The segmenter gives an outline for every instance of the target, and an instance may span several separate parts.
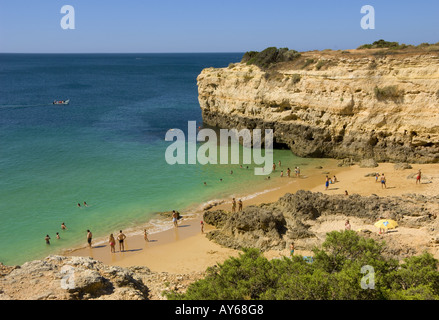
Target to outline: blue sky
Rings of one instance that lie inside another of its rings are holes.
[[[126,1],[118,0],[0,0],[0,52],[44,53],[117,52],[240,52],[252,50],[260,51],[269,46],[286,47],[300,51],[330,49],[348,49],[380,39],[410,44],[433,43],[439,42],[439,0],[404,1],[380,0],[373,1],[365,0],[314,1],[278,0],[265,1],[257,0],[214,1],[206,0],[130,0]],[[72,5],[75,10],[75,30],[63,30],[59,24],[63,16],[60,12],[62,5]],[[360,11],[363,5],[372,5],[375,9],[375,30],[363,30],[360,26],[360,21],[363,16]]]

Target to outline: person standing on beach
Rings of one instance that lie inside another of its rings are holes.
[[[126,239],[126,235],[124,234],[123,233],[121,229],[120,232],[117,238],[119,242],[119,247],[121,252],[122,252],[126,251],[124,249],[124,240]]]
[[[290,168],[287,168],[287,177],[290,177],[291,172]]]
[[[243,204],[241,199],[239,199],[238,204],[238,211],[242,211]]]
[[[173,211],[172,217],[173,221],[174,227],[178,227],[178,215],[176,211],[174,209]]]
[[[381,184],[382,188],[386,188],[386,179],[384,175],[384,172],[381,177]]]
[[[113,235],[114,234],[110,234],[109,241],[110,247],[110,251],[111,253],[115,253],[115,239]]]
[[[420,185],[421,181],[421,170],[418,170],[418,173],[416,179],[416,184],[418,184],[418,181]]]
[[[232,213],[235,213],[236,209],[236,201],[234,197],[232,200]]]
[[[91,247],[92,239],[92,234],[90,230],[87,230],[87,240],[89,247]]]
[[[328,176],[326,176],[325,189],[326,190],[328,190],[329,184],[329,180],[330,180]]]
[[[376,173],[375,179],[376,177],[376,182],[378,182],[379,177],[379,173]]]
[[[200,222],[201,228],[201,233],[204,234],[204,222],[202,221]]]
[[[149,243],[148,234],[146,230],[145,228],[144,230],[144,239],[147,243],[148,241]]]
[[[51,239],[49,235],[46,235],[45,240],[47,245],[50,245],[50,239]]]

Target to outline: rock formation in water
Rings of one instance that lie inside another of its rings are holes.
[[[197,79],[199,98],[204,124],[222,128],[274,129],[275,145],[287,146],[294,154],[304,157],[327,157],[340,159],[351,158],[357,161],[368,159],[379,161],[422,163],[434,163],[439,161],[439,52],[431,51],[391,53],[373,50],[336,51],[326,50],[303,53],[292,61],[276,63],[273,67],[262,68],[245,62],[231,64],[225,68],[208,68],[203,70]]]

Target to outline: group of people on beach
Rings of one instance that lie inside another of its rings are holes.
[[[124,252],[125,250],[124,242],[126,238],[126,235],[120,229],[119,234],[117,237],[118,243],[119,241],[119,246],[120,252]],[[115,250],[116,240],[113,235],[114,234],[110,234],[109,241],[111,254],[116,252]]]
[[[387,180],[384,173],[383,173],[380,175],[379,173],[375,173],[375,182],[378,183],[378,181],[381,185],[382,189],[387,189],[387,184],[386,186]],[[329,175],[326,175],[325,188],[325,190],[328,190],[329,186],[329,184],[332,184],[338,181],[335,175],[334,176],[332,179],[327,176]],[[421,170],[419,169],[417,174],[416,177],[416,184],[421,183]],[[348,193],[346,189],[345,191],[345,195],[348,195]]]
[[[334,184],[338,181],[335,175],[331,178],[327,175],[326,174],[325,189],[326,190],[328,190],[329,186],[329,184]]]
[[[381,175],[381,177],[379,173],[376,173],[375,177],[375,181],[381,183],[381,187],[383,188],[387,188],[386,183],[386,178],[383,172]]]
[[[234,197],[232,200],[232,213],[235,213],[236,211],[236,200]],[[240,198],[238,201],[238,211],[242,211],[243,205],[242,201]]]

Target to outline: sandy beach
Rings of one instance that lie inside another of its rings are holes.
[[[294,177],[294,170],[291,177],[278,178],[278,188],[251,196],[245,194],[239,195],[243,200],[243,207],[264,203],[274,202],[286,193],[293,193],[301,189],[328,194],[344,194],[346,190],[350,194],[392,196],[414,193],[430,196],[438,194],[439,164],[414,164],[412,169],[396,170],[393,163],[381,163],[375,168],[361,168],[357,165],[349,167],[337,167],[338,161],[330,161],[321,169],[315,169],[311,175],[306,172],[301,172],[301,178]],[[74,250],[66,254],[70,256],[89,256],[107,264],[125,267],[132,266],[146,266],[155,272],[188,273],[196,271],[204,271],[208,267],[222,262],[231,256],[239,256],[239,251],[226,248],[208,240],[201,231],[200,224],[202,217],[202,211],[199,214],[179,221],[178,227],[149,235],[149,242],[145,241],[142,235],[131,235],[125,241],[125,252],[120,252],[116,243],[116,253],[111,253],[107,242],[90,248],[86,247]],[[316,231],[323,234],[331,231],[344,229],[344,216],[340,218],[320,224]],[[384,173],[387,181],[386,188],[382,188],[381,183],[375,181],[375,177],[366,175],[376,172]],[[353,229],[364,228],[376,231],[374,225],[364,225],[361,221],[351,220]],[[418,236],[422,239],[422,232],[400,228],[398,236],[406,234],[414,237]],[[281,251],[271,251],[264,254],[269,258],[288,255],[288,249]],[[423,174],[422,184],[416,184],[416,179],[408,179],[409,175],[416,173],[420,168]],[[330,177],[336,176],[338,181],[325,190],[325,180],[326,174]],[[218,209],[231,210],[231,198],[211,209]],[[307,255],[311,253],[299,249],[295,251],[300,255]],[[205,224],[204,234],[213,228]]]

